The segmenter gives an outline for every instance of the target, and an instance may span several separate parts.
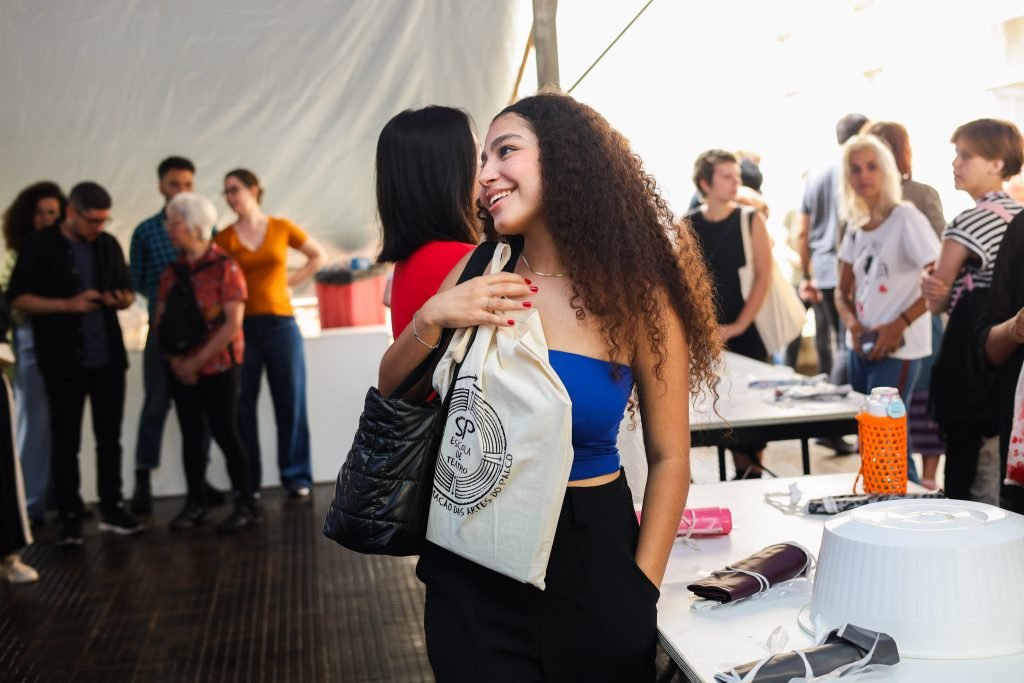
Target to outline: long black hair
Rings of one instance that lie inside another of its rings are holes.
[[[429,106],[418,110],[406,110],[393,117],[380,132],[376,152],[376,199],[382,230],[382,249],[377,262],[396,262],[406,259],[428,241],[455,241],[475,244],[480,241],[481,232],[474,201],[474,187],[477,171],[477,146],[472,131],[472,122],[467,112],[443,106]]]

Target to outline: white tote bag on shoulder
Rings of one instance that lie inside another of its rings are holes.
[[[525,309],[509,316],[517,322],[513,327],[482,326],[458,331],[434,372],[433,387],[444,397],[454,380],[446,426],[439,453],[427,529],[428,540],[460,556],[519,581],[544,589],[544,578],[573,459],[571,439],[571,399],[548,360],[548,349],[537,310]],[[491,273],[501,270],[510,258],[510,246],[501,244],[494,253]],[[462,361],[458,377],[452,377],[453,370]]]
[[[806,310],[793,288],[782,274],[780,268],[773,258],[771,264],[771,269],[769,286],[760,309],[755,316],[754,325],[768,353],[774,353],[786,346],[799,336],[806,319]],[[745,261],[745,265],[738,269],[741,291],[745,302],[749,296],[755,277],[753,254],[750,235],[753,210],[747,207],[741,207],[741,231]]]

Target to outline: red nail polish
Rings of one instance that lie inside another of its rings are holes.
[[[524,278],[525,283],[528,285],[532,284],[532,282],[530,279],[526,278]]]
[[[509,326],[513,326],[515,325],[515,321],[510,319],[507,321]]]
[[[526,301],[528,302],[523,302],[522,304],[524,308],[528,308],[532,307],[532,302]]]
[[[538,287],[536,286],[531,286],[530,288],[531,292],[536,293],[539,291]]]

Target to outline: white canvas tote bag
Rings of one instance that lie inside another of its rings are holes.
[[[806,318],[806,310],[793,288],[782,274],[780,269],[773,257],[772,262],[769,286],[761,307],[755,317],[754,324],[765,347],[770,353],[774,353],[791,342],[799,336]],[[750,237],[752,209],[741,207],[741,231],[745,261],[745,265],[738,269],[741,291],[745,302],[749,296],[755,277],[752,246]]]
[[[427,540],[478,564],[525,583],[544,589],[544,578],[573,459],[571,436],[571,399],[548,360],[548,349],[537,310],[527,309],[509,315],[517,323],[512,327],[479,326],[474,339],[472,329],[459,330],[435,370],[432,386],[444,397],[451,382],[455,382],[442,444],[439,452],[427,528]],[[495,250],[491,273],[501,270],[510,258],[510,247],[503,244]],[[458,361],[463,360],[457,379],[451,376]]]

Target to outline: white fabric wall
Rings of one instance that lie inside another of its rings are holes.
[[[402,109],[440,103],[467,108],[482,129],[508,100],[529,29],[529,0],[88,0],[43,0],[0,2],[0,151],[0,205],[6,206],[23,186],[40,179],[56,179],[67,191],[77,180],[92,179],[107,187],[114,199],[112,231],[126,248],[132,227],[161,207],[154,170],[161,159],[172,154],[186,155],[198,165],[197,191],[218,196],[224,172],[240,165],[254,170],[266,186],[265,206],[269,212],[290,217],[323,241],[356,250],[376,237],[372,184],[375,142],[383,123]]]

